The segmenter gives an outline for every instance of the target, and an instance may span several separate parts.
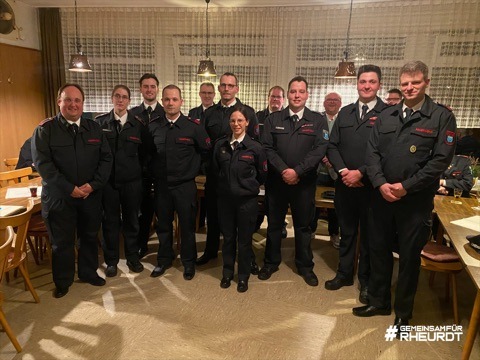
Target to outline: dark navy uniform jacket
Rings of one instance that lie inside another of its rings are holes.
[[[141,104],[137,106],[130,109],[130,112],[133,116],[138,118],[142,123],[147,125],[148,127],[149,122],[151,122],[163,117],[164,117],[165,113],[164,109],[160,104],[158,101],[155,109],[152,109],[152,113],[150,114],[150,118],[149,118],[147,109],[145,107],[143,101]]]
[[[92,120],[82,117],[77,135],[73,136],[68,129],[69,124],[60,113],[55,117],[50,118],[41,122],[34,132],[32,140],[32,154],[35,165],[42,178],[43,191],[42,196],[42,201],[47,197],[54,199],[69,198],[75,187],[88,183],[95,190],[101,189],[107,182],[109,178],[112,164],[112,157],[109,146],[99,125]]]
[[[446,185],[447,190],[449,191],[449,195],[453,195],[453,189],[456,188],[464,190],[462,196],[468,197],[470,191],[474,185],[473,181],[473,177],[470,160],[468,156],[460,155],[455,155],[452,162],[444,172],[440,178],[445,179]]]
[[[198,106],[189,110],[188,117],[192,119],[200,119],[200,120],[203,125],[205,117],[205,112],[202,105]]]
[[[363,121],[360,118],[358,101],[342,108],[337,117],[331,131],[327,157],[337,172],[341,169],[346,168],[353,170],[358,170],[364,175],[363,181],[368,181],[366,174],[365,156],[367,144],[370,134],[374,124],[382,110],[388,107],[381,99],[377,97],[377,102],[373,109],[368,112]]]
[[[118,134],[116,126],[117,122],[114,115],[114,109],[108,113],[97,116],[95,120],[101,127],[104,134],[109,144],[113,158],[113,162],[110,180],[111,185],[122,184],[136,180],[140,180],[142,177],[143,164],[146,164],[146,158],[147,154],[146,143],[147,130],[143,124],[128,111],[127,120]]]
[[[292,121],[289,115],[289,108],[287,107],[281,111],[272,113],[266,120],[262,139],[266,152],[269,164],[269,172],[272,176],[281,178],[282,171],[288,168],[293,168],[300,178],[308,178],[315,181],[316,177],[316,170],[322,158],[325,156],[328,144],[329,134],[327,121],[324,116],[305,107],[303,116],[292,130]]]
[[[214,153],[213,164],[217,178],[218,185],[217,190],[219,196],[257,196],[259,192],[259,187],[265,182],[267,174],[267,161],[265,152],[260,142],[251,138],[246,135],[241,143],[240,142],[236,150],[232,150],[230,143],[231,136],[224,136],[217,141],[214,148]]]
[[[236,106],[242,105],[246,107],[249,113],[248,116],[249,124],[247,130],[247,135],[254,138],[258,138],[258,121],[253,108],[241,103],[239,99],[236,99],[236,105],[226,108],[222,107],[221,101],[207,109],[205,113],[205,128],[213,144],[218,139],[223,136],[231,134],[230,121],[230,116],[233,112]]]
[[[413,113],[411,119],[404,124],[402,107],[403,103],[385,109],[376,120],[375,125],[368,142],[366,159],[367,167],[367,172],[372,184],[376,188],[386,183],[394,183],[401,182],[408,194],[424,191],[434,193],[438,190],[440,177],[451,162],[454,154],[455,142],[456,121],[452,112],[446,108],[434,102],[430,97],[426,96],[425,102],[420,110]]]
[[[204,128],[198,119],[190,119],[182,114],[172,126],[165,117],[161,118],[154,121],[149,124],[149,129],[155,149],[150,162],[150,169],[155,179],[173,186],[192,180],[198,175],[202,159],[210,150],[210,139]]]
[[[256,113],[256,115],[258,120],[259,130],[259,136],[261,137],[263,133],[264,126],[265,120],[270,114],[268,107]]]

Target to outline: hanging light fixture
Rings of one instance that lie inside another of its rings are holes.
[[[353,0],[351,0],[350,9],[349,19],[347,32],[346,47],[344,53],[344,58],[339,64],[336,71],[334,78],[341,79],[356,78],[356,74],[354,62],[348,61],[349,39],[351,22],[353,5]]]
[[[78,29],[77,6],[77,1],[75,0],[75,42],[77,53],[73,55],[71,55],[70,60],[69,67],[68,71],[79,72],[91,72],[92,70],[88,60],[87,56],[83,54],[81,50],[81,46],[78,35]]]
[[[210,0],[205,0],[206,4],[207,4],[206,11],[206,58],[205,60],[201,60],[198,68],[197,75],[205,77],[216,76],[216,73],[214,63],[210,58],[209,41],[209,33],[208,10],[208,5],[210,2]]]

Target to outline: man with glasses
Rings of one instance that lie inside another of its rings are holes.
[[[204,125],[213,145],[219,137],[231,134],[230,123],[230,116],[237,105],[239,106],[244,105],[247,109],[249,124],[247,130],[248,137],[258,138],[258,121],[254,109],[242,103],[236,96],[239,90],[238,80],[236,74],[229,72],[225,72],[220,78],[220,83],[217,87],[221,97],[219,102],[206,110]],[[212,168],[209,163],[207,171],[207,175],[205,187],[205,195],[207,207],[207,228],[206,247],[203,255],[197,259],[197,265],[202,265],[207,263],[212,259],[217,258],[218,254],[220,238],[220,233],[218,221],[218,215],[216,185],[215,175]],[[258,271],[258,267],[256,263],[252,263],[252,268],[254,272]]]
[[[137,273],[143,271],[143,266],[139,260],[138,235],[139,231],[138,214],[140,207],[142,188],[142,169],[146,160],[146,127],[127,110],[130,101],[130,89],[124,85],[116,85],[113,90],[111,98],[114,108],[108,113],[98,116],[94,119],[101,127],[109,143],[113,158],[113,164],[110,178],[103,191],[102,203],[103,209],[102,227],[103,235],[102,246],[107,267],[105,273],[106,277],[113,277],[117,275],[117,265],[119,261],[120,229],[123,235],[126,263],[130,271]]]
[[[277,85],[272,87],[269,91],[268,96],[268,107],[256,113],[258,119],[260,136],[262,135],[264,123],[266,118],[272,113],[283,109],[284,102],[285,98],[284,89],[280,86]]]
[[[402,94],[400,90],[395,88],[391,88],[393,89],[388,90],[387,95],[385,99],[385,103],[391,106],[394,105],[395,105],[401,102],[403,98]]]
[[[159,81],[155,74],[146,73],[139,79],[140,91],[144,101],[139,105],[131,109],[132,115],[139,119],[148,129],[148,124],[152,121],[162,118],[165,114],[164,109],[157,100],[159,89]],[[148,251],[148,243],[152,221],[154,215],[153,190],[153,180],[146,170],[143,172],[142,197],[139,220],[139,226],[140,228],[138,237],[139,251],[140,258],[144,257]]]
[[[200,119],[201,123],[205,122],[204,121],[205,115],[205,111],[214,104],[215,92],[214,85],[210,82],[205,82],[200,85],[199,95],[201,99],[201,105],[197,107],[190,109],[188,116],[192,119]]]

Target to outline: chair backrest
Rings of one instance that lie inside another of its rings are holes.
[[[3,160],[5,165],[8,170],[14,170],[18,162],[19,158],[18,157],[16,158],[6,158]]]
[[[26,167],[28,168],[23,168],[15,170],[0,172],[0,187],[3,187],[19,183],[20,182],[28,181],[29,179],[29,175],[31,175],[33,171],[31,167]]]
[[[12,227],[9,226],[5,229],[0,230],[0,283],[2,279],[5,271],[7,257],[10,252],[15,234]]]
[[[6,272],[13,268],[17,267],[24,257],[24,255],[22,255],[26,253],[26,239],[29,222],[33,211],[33,206],[30,205],[25,212],[17,215],[4,217],[0,217],[0,230],[5,229],[10,226],[16,229],[16,234],[14,242],[12,245],[14,249],[13,253],[13,257],[9,260],[6,266]]]

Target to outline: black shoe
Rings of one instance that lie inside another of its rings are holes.
[[[183,278],[186,280],[192,280],[195,275],[195,268],[191,267],[190,268],[186,268],[184,269]]]
[[[391,313],[391,309],[390,307],[382,308],[378,308],[374,306],[366,305],[365,306],[357,307],[353,308],[352,313],[353,311],[353,315],[360,317],[369,317],[379,315],[390,315]]]
[[[258,265],[256,263],[254,259],[251,263],[250,268],[250,273],[254,275],[258,275],[260,270],[259,269]]]
[[[301,275],[306,283],[310,286],[318,286],[319,282],[317,277],[313,271],[311,271],[305,274],[301,274]]]
[[[409,325],[409,320],[396,317],[395,316],[394,325],[397,327],[397,331],[396,338],[402,340],[406,340],[406,337],[404,336],[408,336],[409,331],[404,327]]]
[[[362,286],[360,292],[359,297],[359,301],[363,304],[367,305],[369,304],[368,295],[368,287],[366,286]]]
[[[68,287],[64,288],[60,287],[56,287],[53,293],[54,298],[60,298],[64,296],[68,293],[69,289]]]
[[[150,277],[158,277],[164,274],[167,269],[171,267],[171,265],[158,265],[160,266],[156,266],[150,275]]]
[[[139,249],[138,253],[139,257],[139,259],[142,259],[148,252],[148,248],[143,248],[145,249]]]
[[[325,284],[325,289],[330,290],[337,290],[345,286],[349,286],[353,285],[353,280],[344,279],[340,277],[337,274],[334,279],[326,281]]]
[[[233,278],[228,277],[224,277],[221,279],[220,286],[220,287],[225,289],[230,287],[232,279]]]
[[[248,289],[248,280],[239,280],[237,287],[237,291],[240,293],[246,292]]]
[[[261,268],[258,275],[258,279],[262,280],[266,280],[269,279],[274,272],[278,271],[278,267],[266,266],[265,266]]]
[[[136,260],[132,261],[127,261],[126,264],[128,266],[129,270],[135,273],[139,273],[143,271],[144,270],[144,266],[142,264],[139,260]]]
[[[206,264],[211,260],[215,258],[217,258],[217,256],[209,256],[208,254],[204,253],[203,255],[199,257],[196,261],[196,265],[202,265]]]
[[[81,281],[84,282],[91,284],[89,285],[98,286],[104,286],[106,283],[105,279],[101,278],[100,276],[96,275],[96,276],[90,279],[84,279],[80,278]]]
[[[105,271],[105,276],[108,277],[115,277],[117,274],[117,266],[115,265],[108,265]]]

